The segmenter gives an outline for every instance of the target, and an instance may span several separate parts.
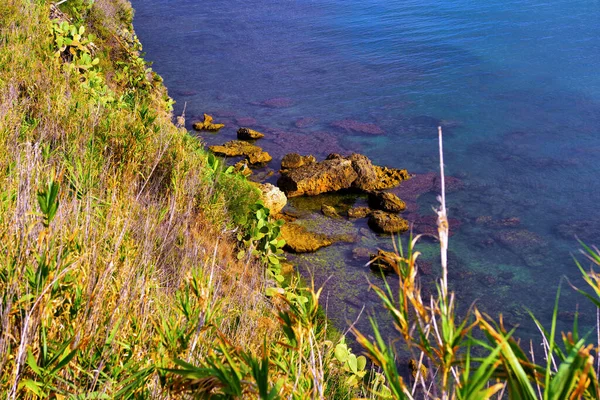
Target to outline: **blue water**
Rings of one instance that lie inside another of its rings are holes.
[[[446,173],[461,180],[460,189],[448,194],[449,214],[461,224],[450,241],[452,285],[464,310],[474,301],[489,314],[503,313],[510,324],[520,324],[523,336],[535,332],[523,307],[531,309],[544,321],[548,321],[557,287],[564,275],[577,285],[582,281],[570,255],[579,249],[574,232],[591,244],[600,244],[600,183],[598,179],[600,147],[600,28],[600,3],[596,0],[456,1],[325,0],[318,1],[134,0],[136,29],[154,69],[162,75],[180,114],[185,104],[189,123],[206,112],[227,125],[219,134],[201,136],[209,145],[233,139],[238,125],[250,125],[268,134],[259,144],[275,156],[271,168],[276,170],[281,156],[292,151],[324,157],[331,152],[362,152],[378,164],[405,168],[414,173],[437,172],[437,124],[444,126]],[[302,270],[310,269],[317,283],[325,282],[329,315],[343,328],[366,303],[365,313],[378,313],[377,300],[368,289],[367,279],[379,282],[352,252],[356,247],[391,248],[390,238],[368,233],[363,222],[333,221],[334,230],[345,230],[358,238],[355,244],[339,244],[312,255],[294,258]],[[339,131],[330,123],[348,118],[376,124],[385,132],[382,136]],[[596,320],[585,300],[567,287],[562,296],[563,311],[583,310],[585,324]],[[425,291],[436,278],[437,244],[425,240],[420,247],[434,272],[424,278]],[[431,216],[436,192],[420,195],[414,215]],[[290,202],[309,220],[317,218],[318,206],[301,199]],[[284,98],[285,108],[268,107],[261,103],[272,98]],[[316,201],[345,204],[353,199],[325,197]],[[561,315],[561,328],[571,324],[569,315]],[[577,225],[579,229],[559,229],[565,222]],[[512,217],[512,227],[498,222]]]

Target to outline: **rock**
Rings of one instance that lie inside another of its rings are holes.
[[[307,165],[302,168],[298,168],[284,171],[276,184],[290,197],[294,197],[304,195],[316,195],[327,192],[332,192],[349,188],[357,177],[356,173],[352,167],[352,163],[348,160],[341,159],[327,160],[317,163]]]
[[[265,136],[264,134],[254,130],[247,128],[239,128],[237,132],[237,138],[241,140],[254,140],[262,138]]]
[[[265,164],[271,161],[273,159],[272,158],[269,153],[268,153],[264,151],[259,151],[261,152],[257,152],[249,154],[247,156],[249,163],[253,165],[259,165]]]
[[[281,236],[286,242],[285,249],[292,252],[301,253],[314,252],[320,248],[333,244],[334,240],[331,238],[325,235],[308,231],[305,227],[292,223],[285,223],[281,229]]]
[[[349,218],[362,218],[366,217],[370,215],[372,211],[370,208],[366,207],[353,207],[349,209],[347,213]]]
[[[254,126],[257,124],[257,120],[251,117],[237,117],[236,116],[235,121],[238,126]]]
[[[372,190],[379,185],[379,181],[376,169],[373,165],[370,159],[363,155],[354,153],[347,158],[352,162],[352,166],[358,175],[358,178],[354,181],[352,186],[360,190],[367,191]],[[332,154],[330,157],[334,156],[336,157],[340,156],[336,154]]]
[[[241,160],[235,164],[234,165],[234,171],[239,173],[245,176],[249,176],[254,172],[249,168],[248,161],[249,160]]]
[[[202,122],[197,122],[193,124],[194,129],[200,131],[204,130],[216,132],[225,126],[224,124],[219,124],[213,123],[213,117],[207,114],[204,114],[204,121]]]
[[[281,162],[281,169],[292,169],[299,168],[305,165],[317,163],[315,157],[311,155],[303,156],[296,153],[289,153],[284,156]]]
[[[547,249],[547,243],[536,233],[523,229],[512,229],[498,232],[494,237],[494,239],[514,253],[520,255],[528,266],[533,267],[540,267],[545,265],[544,254]]]
[[[382,190],[389,189],[393,188],[397,186],[403,181],[405,181],[411,178],[410,174],[408,173],[406,169],[399,169],[386,167],[374,166],[377,177],[377,184],[369,190]]]
[[[391,214],[383,211],[374,211],[371,215],[368,221],[369,226],[375,231],[381,233],[402,233],[408,231],[409,227],[409,223],[405,220],[395,214]]]
[[[352,249],[352,258],[356,260],[369,258],[371,255],[370,251],[368,248],[360,247],[356,247]]]
[[[294,124],[296,128],[300,128],[300,129],[308,127],[313,125],[317,122],[317,118],[305,117],[304,118],[298,119]]]
[[[288,98],[271,98],[259,103],[259,105],[270,108],[286,108],[292,106],[294,103],[292,99]]]
[[[257,184],[257,186],[260,189],[261,193],[260,197],[265,206],[270,209],[270,214],[273,215],[280,213],[287,203],[287,198],[283,192],[277,187],[269,183]]]
[[[331,218],[337,218],[340,216],[339,215],[334,207],[324,204],[321,206],[321,210],[324,215]]]
[[[367,123],[349,119],[332,122],[330,126],[343,130],[347,132],[368,134],[373,135],[380,135],[385,132],[377,125],[373,123]]]
[[[241,156],[246,156],[250,164],[263,164],[272,160],[272,157],[266,152],[262,151],[262,148],[249,143],[245,141],[234,140],[221,145],[210,146],[209,149],[214,153],[218,155],[230,157]]]
[[[425,380],[427,380],[428,376],[428,370],[426,366],[422,364],[421,364],[419,369],[419,366],[418,361],[414,359],[410,359],[408,363],[409,370],[411,371],[411,376],[412,374],[413,379],[417,379],[418,374],[419,375]]]
[[[399,198],[395,194],[387,192],[370,192],[368,198],[368,202],[370,207],[374,209],[386,211],[394,213],[403,212],[406,208],[406,204]]]
[[[369,264],[372,269],[381,271],[387,273],[391,273],[396,271],[398,263],[400,259],[396,253],[392,252],[385,251],[380,249],[377,253],[370,255],[371,263]]]

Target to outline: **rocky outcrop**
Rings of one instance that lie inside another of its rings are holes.
[[[375,231],[381,233],[402,233],[408,231],[409,227],[409,222],[397,215],[378,210],[373,212],[369,218],[368,225]]]
[[[286,193],[288,197],[294,197],[304,195],[317,195],[322,193],[338,191],[339,190],[349,188],[358,176],[349,160],[341,159],[336,159],[332,160],[326,160],[318,163],[310,164],[300,168],[283,171],[281,176],[276,184]]]
[[[302,156],[296,153],[289,153],[282,158],[281,165],[281,169],[292,169],[299,168],[305,165],[308,165],[316,163],[315,157],[311,155]]]
[[[263,133],[247,128],[243,128],[243,127],[238,129],[237,134],[237,138],[241,140],[256,140],[264,137],[265,136]]]
[[[193,124],[194,129],[200,131],[204,130],[209,131],[215,132],[219,130],[225,126],[226,125],[222,124],[213,123],[213,117],[207,114],[204,114],[204,121],[202,122],[197,122]]]
[[[234,140],[221,145],[210,146],[209,149],[214,153],[218,155],[230,157],[241,156],[246,156],[249,163],[253,165],[264,164],[272,160],[272,157],[266,152],[262,150],[262,148],[247,142],[238,140]]]
[[[250,176],[253,172],[250,168],[248,164],[248,160],[244,159],[245,160],[241,160],[234,165],[234,171],[241,174],[245,176]]]
[[[256,185],[261,192],[260,197],[265,207],[269,208],[271,216],[280,213],[287,203],[287,198],[283,192],[277,187],[269,183],[259,184]]]
[[[301,156],[295,152],[285,156],[282,161],[282,175],[277,184],[291,197],[305,195],[315,195],[323,193],[352,188],[364,191],[369,191],[386,189],[397,185],[410,177],[406,170],[375,166],[365,155],[353,154],[347,157],[334,153],[330,154],[325,161],[317,163],[313,156]]]
[[[281,229],[281,236],[286,242],[285,249],[295,253],[303,253],[314,252],[323,247],[328,246],[334,243],[334,239],[322,234],[311,232],[304,227],[293,223],[285,223]]]
[[[396,213],[404,211],[406,208],[406,204],[399,197],[392,193],[386,192],[370,192],[368,198],[368,203],[371,208],[378,210],[388,211],[389,212]]]

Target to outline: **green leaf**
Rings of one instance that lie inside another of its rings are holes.
[[[334,351],[334,354],[337,360],[343,363],[347,360],[348,356],[348,352],[347,347],[345,344],[339,343],[336,347]]]
[[[358,371],[357,366],[358,368],[358,363],[356,355],[352,354],[349,354],[348,357],[347,361],[348,365],[353,373],[356,374]]]
[[[357,359],[357,367],[359,371],[363,371],[366,368],[367,360],[365,356],[359,356]]]

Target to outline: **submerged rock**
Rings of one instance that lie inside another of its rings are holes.
[[[372,213],[371,209],[367,207],[353,207],[349,209],[347,213],[349,218],[364,218],[368,216]]]
[[[283,192],[277,187],[269,183],[265,183],[263,184],[255,184],[260,189],[261,193],[260,197],[265,206],[270,209],[270,214],[273,215],[280,213],[287,203],[287,198]]]
[[[238,129],[237,134],[237,138],[241,140],[254,140],[262,138],[265,136],[263,133],[247,128],[242,127]]]
[[[331,126],[348,132],[368,134],[371,135],[380,135],[385,132],[377,125],[373,123],[367,123],[354,120],[350,119],[346,119],[332,122]]]
[[[321,208],[322,213],[326,216],[332,218],[338,218],[339,216],[338,212],[337,211],[333,206],[328,206],[330,205],[323,204]]]
[[[524,229],[512,229],[499,232],[494,235],[494,239],[514,253],[520,255],[528,266],[533,267],[539,267],[544,265],[544,259],[543,254],[547,247],[547,243],[542,237],[535,233]]]
[[[323,193],[336,191],[349,188],[358,176],[354,170],[350,161],[342,159],[337,159],[333,160],[326,160],[318,163],[307,165],[303,167],[284,171],[276,184],[290,197],[294,197],[304,195],[317,195]]]
[[[286,242],[285,249],[292,252],[301,253],[314,252],[319,249],[330,245],[334,243],[334,239],[325,235],[308,231],[305,227],[292,223],[285,223],[281,229],[281,236]]]
[[[306,117],[296,120],[295,124],[294,124],[296,128],[305,128],[313,125],[317,122],[316,118],[309,117]]]
[[[207,114],[204,114],[204,121],[202,122],[197,122],[193,124],[194,129],[200,131],[204,130],[209,131],[215,132],[219,130],[225,126],[226,125],[222,124],[213,123],[213,117]]]
[[[296,153],[289,153],[284,156],[281,162],[281,169],[293,169],[302,167],[302,166],[316,163],[316,158],[311,155],[302,156]]]
[[[280,97],[282,98],[274,98],[268,99],[260,103],[259,104],[259,105],[270,108],[286,108],[292,106],[294,103],[292,99],[288,98]]]
[[[392,193],[386,192],[370,192],[368,198],[368,202],[370,207],[374,209],[386,211],[394,213],[403,212],[406,208],[406,204],[399,197]]]
[[[379,249],[377,254],[371,254],[370,257],[371,261],[370,265],[371,269],[382,271],[386,273],[391,273],[396,271],[397,266],[400,259],[396,253],[392,252],[386,251]]]
[[[273,159],[268,153],[263,151],[260,147],[249,143],[245,141],[233,140],[221,145],[210,146],[209,149],[214,153],[218,155],[230,157],[241,156],[246,156],[250,164],[254,165],[267,163]]]
[[[369,226],[375,231],[381,233],[402,233],[408,231],[409,227],[409,222],[395,214],[388,213],[384,211],[374,211],[371,215],[368,221]]]

